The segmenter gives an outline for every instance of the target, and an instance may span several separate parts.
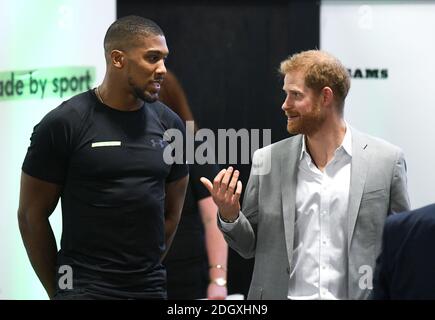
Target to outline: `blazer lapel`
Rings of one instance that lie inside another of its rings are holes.
[[[298,162],[302,146],[302,134],[290,139],[288,147],[281,150],[281,163],[280,174],[282,198],[282,210],[286,242],[289,264],[291,263],[293,249],[294,233],[295,211],[297,180]]]
[[[352,155],[351,172],[349,196],[348,215],[348,251],[350,250],[351,242],[353,235],[363,192],[367,174],[369,161],[367,148],[368,144],[360,133],[352,128]]]

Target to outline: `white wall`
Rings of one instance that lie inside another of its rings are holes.
[[[433,36],[435,28],[435,1],[331,1],[323,0],[321,6],[321,48],[337,56],[350,70],[363,69],[388,69],[388,78],[380,79],[352,79],[352,85],[345,108],[345,117],[350,124],[360,130],[382,138],[399,146],[404,150],[408,168],[408,185],[412,208],[435,202],[435,172],[433,166],[435,155],[435,85],[434,77],[435,69],[435,37]]]
[[[116,0],[110,0],[13,0],[0,0],[0,81],[13,71],[17,74],[21,71],[26,72],[33,70],[35,75],[39,73],[54,77],[57,72],[66,76],[73,74],[72,68],[83,67],[96,72],[92,85],[101,82],[105,71],[105,65],[103,51],[103,38],[108,26],[116,19]],[[28,260],[19,232],[16,216],[18,205],[20,172],[22,163],[29,144],[29,140],[33,127],[45,114],[71,95],[61,98],[53,94],[42,98],[38,95],[6,96],[3,90],[3,96],[0,95],[0,144],[2,148],[0,162],[0,196],[0,299],[46,299],[47,297]],[[60,237],[61,216],[58,208],[50,218],[58,241]],[[29,90],[25,86],[23,91]]]

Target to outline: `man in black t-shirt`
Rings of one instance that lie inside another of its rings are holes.
[[[73,97],[50,112],[35,127],[22,169],[19,215],[20,231],[32,265],[51,299],[166,299],[166,274],[161,262],[172,241],[180,216],[188,180],[188,168],[186,164],[168,164],[163,155],[168,142],[163,138],[167,129],[177,129],[184,134],[184,126],[179,117],[163,104],[157,101],[161,83],[166,72],[164,61],[169,51],[162,31],[153,21],[135,16],[128,16],[115,21],[108,29],[104,41],[107,70],[103,83],[98,87]],[[61,198],[63,225],[61,247],[58,251],[48,218]],[[71,272],[72,283],[64,282],[64,274]]]

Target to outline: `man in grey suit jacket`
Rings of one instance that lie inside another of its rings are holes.
[[[388,214],[409,209],[406,181],[406,166],[402,150],[382,140],[363,134],[352,128],[344,121],[343,114],[345,98],[350,87],[350,79],[347,71],[338,59],[323,51],[311,50],[293,55],[281,63],[281,72],[284,76],[284,90],[287,95],[282,107],[287,119],[287,130],[294,136],[258,150],[254,153],[251,174],[246,188],[242,211],[239,202],[242,186],[238,178],[239,172],[230,167],[221,171],[212,182],[201,177],[219,208],[218,224],[230,246],[245,258],[256,257],[248,299],[366,299],[371,291],[375,260],[380,251],[383,225]]]

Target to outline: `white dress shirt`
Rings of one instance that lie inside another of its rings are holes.
[[[293,256],[290,271],[288,298],[296,300],[307,299],[347,299],[347,232],[348,218],[347,214],[350,183],[352,149],[351,132],[348,125],[341,145],[337,149],[333,158],[326,166],[323,172],[316,167],[307,151],[304,136],[298,169],[296,196],[296,208]],[[219,217],[220,222],[224,230],[229,231],[238,223],[239,217],[232,223],[226,223]]]
[[[326,166],[323,172],[316,167],[307,151],[304,136],[298,169],[296,196],[296,209],[293,256],[290,271],[290,277],[288,299],[347,299],[347,234],[348,218],[347,214],[350,183],[352,147],[350,130],[348,125],[342,145],[337,149],[333,158]]]

